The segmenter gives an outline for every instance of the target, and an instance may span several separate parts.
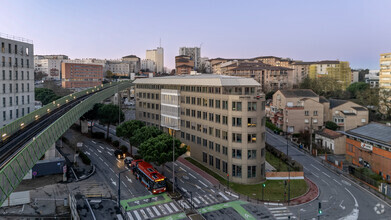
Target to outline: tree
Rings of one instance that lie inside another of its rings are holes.
[[[39,81],[40,81],[45,77],[48,75],[46,74],[41,71],[35,71],[34,74],[34,80]]]
[[[72,92],[71,90],[64,88],[57,82],[59,81],[45,80],[43,84],[43,88],[46,88],[51,90],[57,95],[61,97],[64,96],[71,94]]]
[[[145,161],[154,163],[159,166],[163,166],[162,167],[164,171],[164,164],[173,160],[173,137],[172,137],[165,133],[164,133],[154,138],[151,138],[141,144],[139,148],[138,152],[142,157]],[[175,138],[174,143],[175,152],[174,159],[176,159],[187,151],[186,147],[181,147],[181,141]]]
[[[331,77],[325,76],[315,79],[308,78],[304,79],[302,83],[299,86],[299,88],[304,89],[309,89],[313,90],[316,94],[323,96],[327,98],[334,97],[341,97],[342,92],[342,84],[340,83],[335,79]]]
[[[386,119],[391,118],[391,90],[385,89],[380,89],[379,96],[379,110],[382,115],[383,115],[383,119]]]
[[[272,92],[268,92],[265,97],[266,100],[273,99],[273,94],[274,96],[275,91],[270,91]]]
[[[61,98],[61,96],[57,96],[54,92],[53,90],[45,88],[35,88],[35,100],[41,101],[43,105],[45,105],[60,98]]]
[[[129,141],[132,145],[137,146],[138,146],[147,140],[158,136],[162,134],[163,132],[157,128],[153,126],[144,126],[134,132],[133,136],[129,139]]]
[[[112,72],[113,71],[107,70],[106,73],[106,78],[108,79],[112,79],[114,75]]]
[[[325,123],[325,127],[331,130],[337,131],[336,130],[338,129],[338,125],[332,121],[328,121]]]
[[[98,119],[99,117],[98,118],[99,108],[100,108],[104,105],[100,103],[96,103],[91,110],[90,110],[84,114],[81,118],[81,120],[93,121]],[[92,124],[91,126],[91,133],[92,131]]]
[[[137,130],[145,126],[146,125],[142,122],[138,120],[130,120],[132,121],[127,121],[116,127],[116,135],[119,137],[124,137],[129,139],[130,145],[132,145],[132,143],[130,139],[132,138]],[[132,147],[130,147],[130,153],[132,156]]]
[[[111,124],[114,124],[120,120],[121,121],[125,120],[124,119],[124,113],[119,108],[117,105],[109,104],[108,105],[104,105],[99,108],[98,111],[98,115],[100,123],[107,125],[107,130],[106,137],[108,140],[109,136],[109,129]]]
[[[368,84],[364,82],[356,82],[351,84],[347,87],[347,89],[346,90],[350,92],[352,98],[356,98],[358,93],[366,90],[369,89],[369,84]]]

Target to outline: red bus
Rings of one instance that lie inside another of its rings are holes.
[[[155,169],[154,169],[152,165],[146,162],[141,159],[137,160],[132,161],[130,166],[134,174],[138,180],[154,194],[156,194],[161,193],[166,191],[166,178]]]

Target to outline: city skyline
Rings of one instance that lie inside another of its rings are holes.
[[[165,52],[165,67],[175,68],[175,60],[179,47],[198,47],[202,44],[202,55],[211,58],[221,57],[234,58],[247,58],[269,55],[307,61],[328,60],[338,59],[351,62],[351,68],[360,68],[379,69],[379,54],[389,52],[391,48],[385,42],[391,31],[385,28],[391,22],[386,19],[387,9],[391,6],[391,2],[379,1],[375,5],[367,1],[297,2],[259,2],[251,1],[244,4],[235,1],[213,2],[159,2],[147,3],[119,1],[109,7],[102,1],[60,2],[42,1],[38,4],[31,2],[13,1],[3,3],[4,8],[9,8],[0,15],[0,20],[13,21],[8,23],[4,22],[0,32],[33,39],[35,47],[35,54],[65,54],[72,58],[85,58],[89,57],[114,59],[133,54],[145,59],[145,51],[159,46],[160,38]],[[196,12],[189,14],[189,10]]]

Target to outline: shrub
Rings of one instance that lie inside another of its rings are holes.
[[[81,159],[84,164],[89,165],[91,164],[91,160],[89,159],[87,155],[82,152],[79,152],[79,155]]]
[[[128,148],[124,145],[121,145],[120,148],[120,150],[124,153],[128,152]]]
[[[135,160],[139,159],[143,159],[142,158],[138,153],[137,155],[133,155],[133,159]]]
[[[282,130],[276,126],[271,122],[270,121],[266,121],[266,127],[272,130],[273,131],[277,131],[278,133],[282,132]]]
[[[113,146],[117,148],[118,148],[120,144],[118,140],[116,140],[112,142]]]
[[[105,138],[105,134],[102,132],[94,132],[93,134],[92,132],[92,137],[98,139],[104,139]]]

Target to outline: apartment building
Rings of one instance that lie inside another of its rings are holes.
[[[154,61],[152,60],[147,59],[143,59],[142,61],[141,59],[141,71],[146,72],[155,72],[156,68],[156,65]]]
[[[327,76],[334,79],[341,84],[341,89],[345,90],[351,83],[352,82],[352,78],[351,69],[349,65],[349,62],[341,61],[337,61],[339,60],[334,61],[326,60],[327,61],[322,61],[314,62],[314,63],[310,65],[309,76],[312,79],[314,79]]]
[[[92,64],[72,63],[62,63],[62,88],[70,88],[74,89],[83,88],[87,88],[99,85],[103,82],[103,65]]]
[[[190,72],[194,70],[194,63],[195,63],[190,56],[185,55],[175,56],[176,75],[186,75],[190,74]]]
[[[140,71],[141,67],[141,59],[138,57],[134,55],[127,55],[129,56],[125,56],[121,58],[122,63],[130,65],[129,66],[129,73],[138,73]]]
[[[0,53],[1,60],[0,71],[0,92],[1,108],[0,112],[1,116],[0,125],[2,127],[16,119],[24,116],[35,110],[34,109],[34,58],[33,41],[22,38],[8,35],[0,35],[1,50]]]
[[[158,74],[164,73],[164,51],[162,47],[158,47],[157,49],[147,50],[146,53],[146,59],[148,59],[154,61],[156,66],[156,70],[153,70],[153,72],[160,73]],[[152,71],[151,69],[150,71]]]
[[[63,60],[68,60],[68,56],[64,55],[35,55],[34,58],[34,72],[40,72],[45,75],[46,75],[45,79],[60,80],[61,80],[61,64]]]
[[[189,56],[190,58],[193,62],[193,69],[198,70],[201,64],[201,48],[199,47],[180,47],[179,50],[179,56]]]
[[[130,77],[131,70],[131,65],[128,63],[123,62],[120,60],[108,60],[106,63],[106,67],[105,69],[112,72],[113,74],[113,75],[121,77]]]
[[[144,122],[148,125],[160,127],[167,124],[172,124],[168,127],[179,127],[179,132],[176,132],[177,138],[190,147],[191,157],[225,178],[229,177],[230,181],[247,184],[257,183],[265,179],[265,122],[264,115],[265,103],[264,96],[260,91],[260,84],[253,79],[209,74],[202,74],[198,75],[185,75],[139,79],[135,80],[136,108],[136,118]]]
[[[391,89],[391,53],[385,53],[380,55],[380,69],[379,80],[380,88],[387,89]]]
[[[307,89],[294,89],[290,90],[280,90],[276,92],[273,96],[273,100],[270,109],[270,121],[285,132],[292,133],[298,133],[303,131],[312,129],[317,131],[323,127],[324,119],[324,106],[320,99],[318,95],[311,90]]]
[[[366,108],[350,101],[332,99],[328,100],[321,96],[319,96],[311,90],[307,89],[293,89],[291,90],[280,90],[275,93],[268,114],[271,121],[274,124],[285,132],[294,133],[298,133],[309,129],[316,130],[323,128],[325,122],[330,121],[334,121],[339,126],[338,130],[344,131],[368,124],[368,118],[369,112]]]
[[[370,124],[344,132],[346,136],[346,160],[357,166],[362,167],[366,167],[370,169],[374,172],[382,176],[387,182],[391,182],[391,127],[383,124],[375,123],[370,123]]]

